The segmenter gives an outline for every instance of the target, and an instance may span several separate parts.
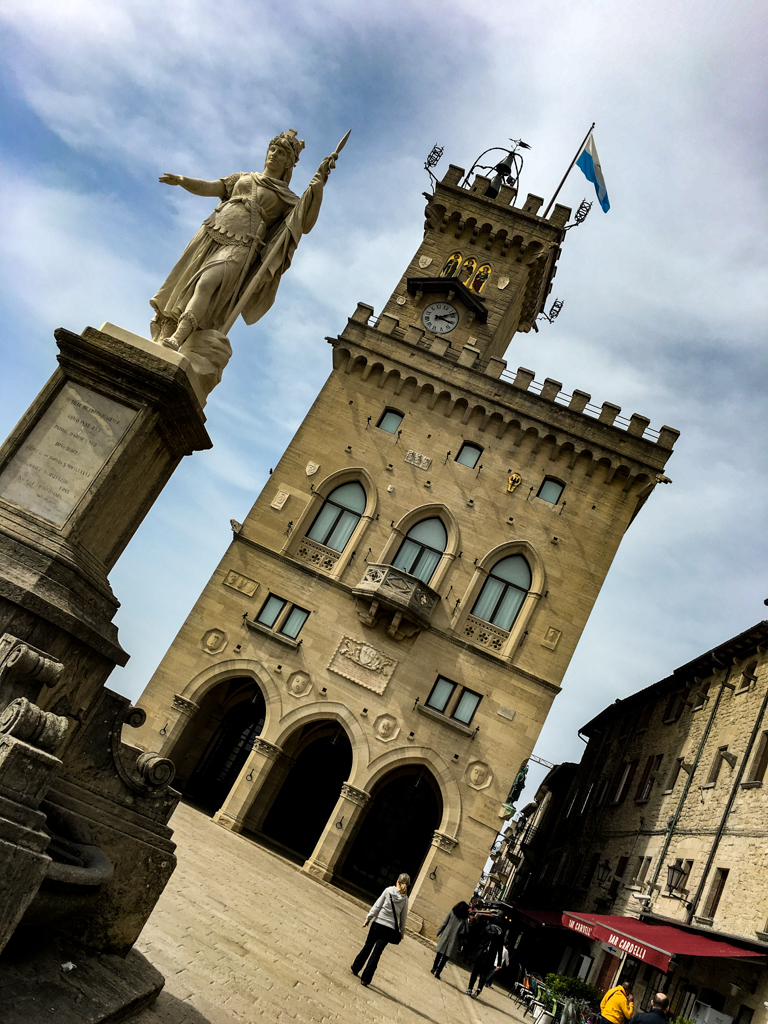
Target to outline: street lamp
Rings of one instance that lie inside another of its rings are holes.
[[[597,880],[598,884],[601,888],[605,888],[611,873],[611,867],[606,857],[602,864],[599,865],[597,871]]]
[[[667,887],[670,890],[666,897],[675,899],[690,907],[692,905],[681,895],[677,895],[678,891],[683,889],[683,884],[687,876],[687,872],[680,862],[668,864],[667,871]]]

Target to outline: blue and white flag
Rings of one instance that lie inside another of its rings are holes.
[[[600,164],[592,133],[591,132],[576,162],[589,181],[594,182],[598,200],[604,212],[608,212],[610,206],[605,181]]]

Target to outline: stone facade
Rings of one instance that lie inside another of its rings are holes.
[[[768,986],[765,956],[768,952],[768,856],[765,852],[766,768],[768,761],[768,622],[762,622],[682,667],[663,680],[609,707],[581,730],[589,742],[571,785],[549,807],[533,808],[510,845],[511,879],[506,887],[507,898],[524,900],[526,906],[548,909],[569,909],[676,923],[715,938],[737,938],[763,958],[754,963],[692,958],[671,970],[667,978],[639,976],[636,991],[660,986],[675,996],[674,1010],[689,1017],[696,998],[742,1021],[764,1021]],[[668,867],[678,863],[686,874],[675,892],[668,887]],[[597,975],[606,950],[595,947],[597,958],[590,981]],[[542,830],[550,837],[544,847],[539,842]]]
[[[623,534],[661,476],[678,432],[648,433],[644,416],[618,422],[616,406],[589,407],[586,392],[564,395],[555,380],[536,386],[528,369],[504,376],[503,351],[515,331],[530,329],[546,298],[569,211],[557,206],[549,221],[538,217],[535,196],[512,208],[510,194],[491,201],[475,186],[459,188],[460,169],[452,167],[428,202],[426,236],[380,317],[361,303],[340,336],[331,339],[334,369],[243,524],[233,523],[233,540],[139,701],[148,718],[134,740],[175,760],[181,787],[196,784],[239,708],[252,710],[218,776],[227,788],[208,793],[220,825],[259,836],[311,737],[336,728],[352,765],[343,787],[335,780],[326,824],[319,823],[303,869],[324,879],[338,877],[391,779],[427,779],[437,801],[413,889],[413,910],[431,934],[450,906],[472,890],[502,821],[500,810],[519,767],[529,757]],[[515,619],[507,629],[472,612],[494,565],[511,555],[523,555],[532,576]],[[335,489],[352,482],[360,484],[365,499],[342,550],[308,535]],[[392,565],[409,530],[426,519],[439,519],[447,539],[428,580]],[[479,294],[440,273],[450,255],[456,250],[493,270]],[[436,299],[453,305],[460,323],[448,336],[424,331],[423,309]],[[429,698],[439,676],[456,686],[446,705]],[[298,633],[282,630],[289,609],[310,613]],[[467,691],[469,701],[480,698],[473,715],[462,720],[456,700]],[[272,623],[264,613],[272,596],[287,602]],[[456,460],[465,444],[479,453],[473,466]],[[546,479],[562,492],[549,501],[538,494]],[[393,428],[378,425],[388,409],[396,421]],[[294,814],[306,813],[298,795]]]

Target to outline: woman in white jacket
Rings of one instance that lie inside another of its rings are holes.
[[[352,973],[358,976],[364,967],[360,983],[365,986],[369,985],[377,968],[382,951],[389,942],[399,942],[405,933],[408,910],[408,900],[407,895],[410,879],[409,875],[401,873],[396,884],[385,889],[373,905],[366,916],[363,927],[371,926],[366,941],[351,966]]]

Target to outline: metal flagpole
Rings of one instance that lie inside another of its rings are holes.
[[[594,121],[580,146],[548,205],[541,217],[546,218],[560,191],[568,175],[576,162],[584,147],[589,137],[595,126]]]

